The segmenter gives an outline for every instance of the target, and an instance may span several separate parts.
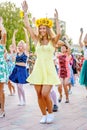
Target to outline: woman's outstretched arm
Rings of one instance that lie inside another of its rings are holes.
[[[14,29],[12,40],[12,45],[14,48],[15,50],[16,48],[16,42],[15,37],[17,32],[18,32],[17,28],[15,31]]]
[[[30,48],[29,45],[29,38],[27,30],[24,26],[23,28],[25,33],[26,43],[26,50],[28,53]]]
[[[24,0],[22,4],[22,8],[24,12],[24,22],[25,26],[30,34],[31,38],[36,42],[38,40],[37,37],[34,32],[31,26],[30,25],[27,12],[28,10],[28,5],[26,1]]]
[[[82,38],[83,32],[83,28],[81,28],[80,31],[81,33],[80,34],[79,41],[80,47],[83,47]]]
[[[56,33],[57,33],[55,37],[55,41],[54,39],[55,43],[57,43],[61,35],[61,32],[60,27],[58,17],[58,12],[56,8],[55,10],[54,17],[56,24]]]

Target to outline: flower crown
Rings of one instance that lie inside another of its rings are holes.
[[[36,22],[36,26],[39,27],[41,25],[48,26],[50,29],[53,25],[53,24],[52,20],[51,20],[47,18],[39,18],[41,19],[37,19]]]

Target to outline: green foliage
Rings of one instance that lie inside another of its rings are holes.
[[[30,50],[34,53],[35,51],[35,46],[32,42]]]
[[[12,38],[14,30],[17,29],[18,29],[18,31],[16,37],[16,42],[17,44],[20,40],[24,40],[25,42],[25,36],[23,28],[24,24],[23,20],[20,16],[20,8],[16,7],[17,6],[13,3],[9,2],[4,2],[0,3],[0,16],[2,16],[5,28],[6,28],[7,34],[7,39],[6,46],[7,50],[9,50],[9,46],[12,42]],[[30,51],[33,51],[34,53],[35,49],[35,48],[33,44],[32,45],[32,41],[30,37],[29,39],[30,43]],[[61,37],[60,39],[62,39],[65,34],[65,28],[62,27],[65,25],[61,25],[62,29],[63,28]],[[32,19],[31,21],[32,16],[29,12],[29,19],[31,26],[32,24]],[[54,26],[53,29],[55,32],[56,34],[56,27],[54,22]],[[70,38],[69,42],[70,44],[72,40]]]
[[[13,33],[15,29],[19,29],[18,30],[16,37],[16,40],[17,44],[20,40],[24,40],[25,42],[25,36],[24,32],[23,27],[24,26],[23,19],[21,19],[20,14],[20,8],[17,8],[15,4],[10,2],[2,2],[4,3],[0,3],[0,16],[2,16],[4,25],[6,29],[7,33],[7,40],[6,44],[7,50],[9,49],[9,45],[12,43],[12,39]],[[31,14],[28,16],[31,17]]]

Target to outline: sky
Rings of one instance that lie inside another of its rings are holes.
[[[57,10],[59,15],[59,19],[66,22],[66,34],[71,38],[72,38],[74,44],[78,44],[78,41],[80,33],[80,28],[82,27],[84,31],[83,39],[87,31],[87,17],[86,19],[87,13],[87,0],[26,0],[28,4],[29,10],[32,14],[32,16],[37,18],[44,17],[52,17],[50,18],[54,17],[54,11],[56,7]],[[22,4],[23,0],[0,0],[0,2],[9,1],[14,2],[21,10],[21,2]]]

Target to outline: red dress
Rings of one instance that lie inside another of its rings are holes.
[[[62,78],[70,78],[70,72],[69,63],[69,59],[67,55],[63,54],[59,54],[58,56],[59,66],[59,77]]]

